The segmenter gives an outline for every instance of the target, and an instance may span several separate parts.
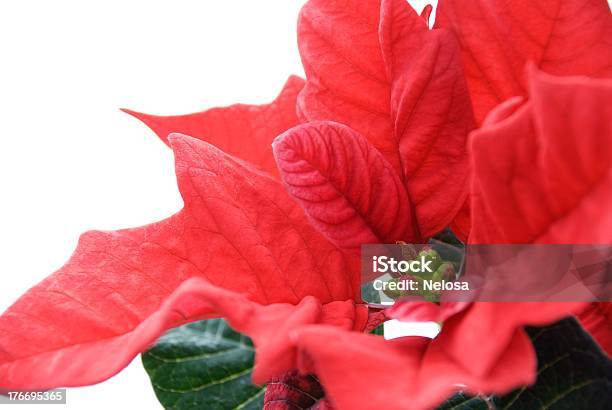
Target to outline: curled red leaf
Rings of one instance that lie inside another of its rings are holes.
[[[380,153],[363,137],[346,126],[331,122],[315,122],[293,128],[275,140],[273,147],[281,176],[289,193],[301,204],[315,227],[339,246],[358,250],[362,243],[393,243],[397,241],[417,242],[421,239],[414,235],[413,219],[410,200],[396,172]]]

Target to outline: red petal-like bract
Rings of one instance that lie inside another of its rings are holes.
[[[442,330],[433,342],[441,348],[452,361],[462,366],[467,373],[482,376],[490,372],[509,346],[513,344],[521,346],[526,344],[513,341],[517,338],[524,338],[522,327],[528,325],[536,326],[549,324],[564,317],[581,311],[588,304],[584,303],[539,303],[535,302],[513,303],[480,302],[472,303],[444,303],[437,305],[426,302],[410,302],[397,304],[387,312],[387,316],[406,321],[445,321]],[[531,358],[532,349],[522,351],[523,359],[516,363],[517,366],[527,366],[536,358]],[[491,334],[495,335],[494,339],[486,336]],[[508,378],[508,384],[512,379]]]
[[[433,10],[433,6],[429,4],[427,4],[423,9],[420,15],[425,21],[429,27],[429,22],[431,14]]]
[[[599,303],[593,303],[584,311],[577,315],[585,329],[586,328],[597,341],[605,352],[610,356],[612,356],[612,303],[608,302],[603,302]]]
[[[307,77],[306,85],[298,98],[298,113],[303,121],[330,120],[345,124],[363,135],[382,153],[398,172],[408,191],[415,209],[419,231],[416,236],[429,237],[448,225],[461,206],[467,193],[467,166],[464,139],[473,126],[472,110],[461,66],[458,46],[452,35],[444,30],[429,31],[425,20],[417,15],[404,0],[366,1],[344,1],[310,0],[302,10],[298,25],[299,47]]]
[[[399,240],[417,243],[421,239],[413,235],[413,220],[409,198],[395,171],[380,153],[363,137],[346,126],[331,122],[313,122],[293,128],[275,140],[273,147],[279,170],[288,192],[301,204],[315,227],[340,247],[358,249],[362,244],[375,243],[393,243]]]
[[[459,390],[475,393],[496,391],[501,392],[516,386],[533,383],[535,362],[532,355],[530,366],[516,366],[517,361],[525,362],[519,355],[526,349],[532,349],[527,336],[516,340],[498,361],[494,369],[484,377],[471,375],[448,358],[442,350],[425,338],[407,337],[388,341],[376,336],[337,331],[333,329],[312,326],[298,332],[296,336],[302,355],[298,357],[304,371],[315,371],[324,385],[333,405],[341,409],[366,410],[379,408],[389,410],[421,410],[433,408],[451,394]],[[457,383],[465,383],[468,387],[458,386]],[[320,343],[322,337],[326,342]]]
[[[472,202],[474,222],[470,243],[611,243],[612,221],[604,205],[612,202],[612,151],[605,149],[607,137],[612,134],[611,116],[612,84],[609,80],[594,80],[581,77],[555,78],[531,69],[530,100],[525,103],[519,98],[508,100],[489,115],[482,128],[474,133],[471,143],[474,173]],[[448,304],[423,306],[398,304],[388,312],[389,316],[405,320],[445,320],[442,331],[431,343],[468,374],[478,377],[491,376],[500,359],[512,349],[516,374],[533,374],[534,352],[521,328],[526,325],[545,325],[564,316],[581,312],[588,305],[584,303],[492,303],[478,302],[470,305]],[[611,329],[607,304],[602,304],[583,313],[585,325],[605,348],[609,349]],[[506,387],[514,383],[512,374],[506,374]],[[466,382],[469,391],[478,390],[478,382],[473,386]]]
[[[288,197],[280,182],[202,141],[184,136],[174,136],[169,140],[175,152],[178,184],[185,203],[184,209],[169,219],[144,227],[112,232],[90,232],[83,235],[74,254],[65,266],[28,292],[0,317],[0,386],[4,388],[23,388],[34,389],[95,383],[111,376],[124,366],[167,328],[195,319],[223,313],[237,329],[251,333],[257,344],[258,332],[240,324],[249,318],[233,319],[239,310],[221,289],[207,292],[204,305],[180,298],[181,291],[163,302],[185,280],[196,277],[205,279],[213,285],[239,292],[249,299],[262,304],[286,302],[300,307],[270,308],[285,310],[286,316],[269,317],[262,313],[261,320],[275,324],[268,327],[278,329],[281,323],[290,322],[289,315],[303,315],[303,308],[310,312],[307,323],[318,323],[320,305],[356,299],[358,292],[357,260],[331,244],[310,226],[301,208]],[[274,366],[260,366],[256,372],[260,381],[274,372]],[[279,340],[267,346],[259,342],[259,351],[287,349]],[[351,300],[343,310],[348,319],[356,315],[354,305]],[[216,302],[226,304],[220,309]],[[312,301],[302,301],[308,295]],[[269,335],[261,340],[273,340]]]
[[[605,0],[588,0],[514,1],[486,0],[462,1],[456,0],[439,0],[435,27],[452,29],[461,43],[464,66],[478,125],[482,124],[485,117],[495,106],[514,96],[527,96],[525,65],[530,62],[546,72],[558,75],[588,75],[598,77],[612,77],[612,16]],[[467,204],[451,226],[461,239],[466,239],[470,229],[469,208]]]
[[[264,405],[263,410],[292,410],[296,409],[313,410],[333,410],[329,403],[325,398],[325,393],[319,382],[314,375],[302,375],[296,370],[288,373],[279,378],[271,380],[266,386]]]
[[[594,77],[612,77],[612,17],[607,0],[557,0],[535,1],[475,0],[439,0],[435,27],[448,28],[455,32],[461,44],[465,69],[477,121],[479,125],[491,109],[512,96],[524,96],[527,92],[527,83],[525,75],[525,64],[530,61],[545,72],[557,75],[586,75]]]
[[[532,70],[530,101],[520,107],[520,100],[511,100],[494,110],[485,122],[485,126],[474,134],[472,148],[474,174],[472,191],[473,228],[470,238],[471,243],[541,243],[560,244],[583,243],[612,243],[612,217],[606,204],[612,203],[612,152],[609,148],[609,137],[612,133],[612,80],[592,80],[584,77],[555,78]],[[606,303],[581,315],[584,325],[598,340],[605,350],[611,351],[612,323]]]
[[[303,372],[315,372],[323,384],[333,405],[341,409],[362,410],[377,408],[393,410],[433,408],[450,395],[460,390],[474,394],[504,394],[519,386],[535,382],[537,364],[534,350],[529,338],[522,327],[526,325],[540,326],[557,321],[575,310],[580,304],[551,303],[542,305],[537,303],[511,304],[511,309],[504,309],[494,303],[478,303],[447,319],[440,335],[433,340],[417,337],[407,337],[386,341],[379,337],[335,330],[329,327],[312,326],[296,331],[294,338],[299,347],[298,363]],[[446,307],[456,314],[458,305]],[[435,314],[439,319],[447,314]]]
[[[381,7],[381,17],[379,35],[388,77],[391,83],[391,99],[390,106],[394,132],[394,139],[401,158],[402,172],[406,179],[406,185],[416,209],[419,224],[424,237],[428,237],[442,230],[458,212],[467,195],[468,165],[466,147],[466,137],[473,127],[472,109],[461,65],[459,47],[451,32],[444,30],[429,30],[405,0],[383,0]]]
[[[277,171],[270,145],[276,136],[299,123],[296,114],[296,100],[298,94],[304,86],[304,80],[296,76],[291,76],[287,81],[278,97],[271,104],[259,105],[236,104],[226,107],[214,108],[201,112],[192,114],[175,116],[159,116],[140,113],[125,109],[123,110],[141,120],[155,132],[164,142],[168,143],[168,136],[172,133],[180,133],[209,142],[225,152],[248,161],[275,175]]]
[[[612,133],[612,80],[593,80],[582,77],[557,78],[533,72],[530,101],[521,106],[503,105],[490,114],[497,119],[489,122],[474,134],[471,144],[474,174],[472,191],[473,223],[470,243],[612,243],[612,216],[605,204],[612,204],[612,151],[609,147],[609,137]]]
[[[126,365],[140,352],[144,350],[168,329],[190,320],[218,315],[226,317],[232,327],[252,337],[258,352],[253,377],[254,382],[259,383],[295,368],[297,351],[294,343],[290,338],[291,332],[303,325],[328,324],[347,330],[360,330],[366,325],[367,313],[365,306],[356,306],[352,301],[334,302],[322,305],[314,298],[306,297],[297,305],[279,303],[263,306],[249,300],[243,295],[214,286],[200,278],[192,278],[180,285],[158,308],[154,310],[132,330],[107,337],[95,334],[90,334],[90,340],[71,344],[60,348],[39,351],[23,357],[7,357],[0,366],[0,385],[2,389],[44,389],[60,386],[76,386],[96,383],[112,376]],[[69,329],[71,321],[67,320],[67,324],[63,325],[64,330]],[[58,336],[48,331],[48,336],[54,338]],[[29,336],[21,332],[22,337]]]
[[[302,8],[298,23],[298,44],[307,80],[306,85],[298,97],[298,114],[303,121],[324,120],[333,120],[347,125],[363,135],[386,157],[396,170],[400,171],[400,161],[397,146],[392,136],[392,121],[390,113],[390,85],[382,55],[378,33],[380,14],[380,0],[351,0],[347,1],[327,0],[311,0]],[[425,23],[421,19],[421,24],[425,30]]]
[[[468,242],[469,233],[471,228],[470,203],[470,198],[469,195],[465,202],[450,225],[451,230],[459,239],[465,243]]]

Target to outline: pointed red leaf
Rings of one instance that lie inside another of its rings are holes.
[[[154,131],[164,142],[168,143],[168,135],[172,133],[182,133],[208,142],[228,153],[249,161],[276,176],[277,172],[270,146],[274,138],[283,132],[299,123],[296,114],[296,102],[297,96],[304,84],[304,80],[296,76],[291,76],[287,81],[278,97],[271,104],[255,105],[236,104],[228,107],[214,108],[198,113],[176,116],[159,116],[140,113],[129,110],[123,110],[142,121]]]
[[[463,59],[477,119],[479,125],[491,109],[508,98],[526,94],[525,64],[532,60],[542,71],[558,75],[585,75],[597,77],[612,77],[612,16],[606,0],[581,1],[577,0],[524,1],[479,0],[467,2],[462,0],[439,0],[435,27],[451,28],[459,39],[463,53]]]
[[[347,1],[311,0],[302,8],[298,23],[298,44],[307,79],[306,85],[298,98],[298,113],[303,121],[324,120],[331,120],[346,124],[363,135],[399,170],[400,160],[396,144],[392,137],[392,120],[390,114],[390,85],[380,47],[378,32],[380,13],[380,0],[353,0]]]
[[[273,147],[279,170],[288,192],[301,204],[315,227],[340,247],[358,249],[362,243],[393,243],[399,240],[418,242],[420,238],[415,236],[409,198],[395,171],[380,153],[362,136],[344,125],[331,122],[314,122],[293,128],[275,140]]]
[[[451,33],[445,30],[429,31],[405,0],[383,0],[381,8],[380,37],[383,54],[391,84],[391,116],[407,188],[415,205],[419,224],[424,237],[432,236],[447,226],[460,209],[467,195],[468,166],[466,143],[466,137],[473,127],[472,108],[460,61],[460,52],[457,42]]]
[[[179,187],[186,205],[182,211],[168,219],[148,226],[112,232],[90,232],[83,235],[75,252],[66,265],[24,295],[0,317],[0,386],[38,388],[79,385],[97,382],[113,375],[168,327],[213,314],[219,310],[186,301],[177,294],[167,299],[182,282],[193,277],[203,278],[215,285],[242,293],[252,300],[265,304],[284,302],[296,304],[309,294],[322,303],[355,299],[358,294],[357,261],[329,243],[309,225],[304,213],[285,193],[281,184],[269,176],[199,140],[176,135],[169,140],[176,155],[176,167]],[[365,327],[367,313],[362,320]]]
[[[483,128],[475,132],[471,146],[474,172],[472,205],[474,221],[470,241],[474,243],[610,243],[612,239],[612,216],[605,204],[612,203],[612,150],[608,149],[608,138],[612,133],[612,81],[581,78],[556,78],[532,71],[530,102],[518,108],[505,105],[491,113],[496,120],[488,121]]]
[[[430,17],[433,10],[433,6],[431,4],[427,4],[423,9],[420,15],[425,21],[429,27]]]
[[[298,24],[299,46],[307,77],[306,85],[298,98],[298,113],[303,120],[331,120],[343,123],[365,136],[385,157],[398,172],[412,198],[422,236],[430,236],[448,224],[459,209],[466,195],[466,177],[465,138],[472,126],[471,108],[459,61],[457,45],[449,33],[429,30],[425,21],[415,13],[405,1],[376,1],[336,1],[310,0],[303,9]]]

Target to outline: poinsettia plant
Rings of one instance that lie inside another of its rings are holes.
[[[606,0],[554,0],[537,2],[488,0],[440,0],[430,29],[430,5],[419,16],[405,0],[310,0],[302,9],[298,23],[298,44],[307,79],[291,76],[273,103],[257,106],[239,104],[183,116],[156,116],[125,110],[147,124],[175,153],[177,181],[185,207],[167,219],[138,228],[83,234],[72,257],[63,267],[27,292],[0,317],[0,387],[4,390],[38,390],[94,384],[112,377],[140,353],[163,405],[170,408],[365,409],[493,408],[606,408],[612,401],[612,311],[608,303],[399,302],[386,311],[370,308],[360,300],[359,249],[362,244],[406,242],[423,243],[445,231],[470,244],[545,243],[612,243],[612,16]],[[371,332],[387,319],[440,322],[441,330],[436,338],[408,337],[387,340]]]

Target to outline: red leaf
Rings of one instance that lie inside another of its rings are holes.
[[[531,100],[524,104],[521,98],[512,99],[499,106],[487,117],[482,128],[474,133],[472,141],[473,179],[472,212],[474,223],[470,238],[470,243],[607,243],[611,241],[612,221],[605,205],[612,202],[612,152],[606,149],[606,139],[612,130],[609,120],[611,116],[612,82],[582,78],[556,78],[531,70]],[[526,325],[545,325],[572,313],[581,312],[586,303],[487,303],[479,302],[461,310],[458,305],[432,306],[397,305],[388,314],[401,319],[433,320],[446,318],[441,332],[433,342],[454,363],[473,376],[484,377],[490,374],[518,337],[525,338],[520,329]],[[610,322],[596,317],[587,323],[606,347],[611,333]],[[529,369],[535,358],[531,349],[523,349],[515,364],[522,374],[533,374],[533,368]],[[597,221],[591,225],[583,221]]]
[[[481,302],[472,304],[456,303],[439,306],[432,304],[413,304],[395,305],[389,316],[401,317],[407,313],[411,320],[445,320],[441,333],[435,338],[407,337],[386,341],[379,337],[340,331],[320,326],[308,326],[295,332],[293,337],[299,348],[298,362],[302,371],[307,373],[314,372],[319,377],[332,404],[338,407],[357,410],[374,408],[395,409],[426,409],[433,408],[452,394],[460,390],[475,394],[504,394],[517,387],[533,383],[536,377],[536,356],[530,341],[522,328],[527,325],[540,326],[552,323],[582,308],[585,304],[559,303],[513,303],[503,304]]]
[[[455,218],[452,222],[450,226],[452,232],[456,235],[458,239],[465,243],[468,241],[469,234],[471,227],[470,204],[470,198],[468,197],[457,214]]]
[[[379,152],[370,145],[366,139],[346,126],[331,122],[315,122],[293,128],[275,140],[273,147],[279,170],[288,192],[301,204],[315,227],[340,247],[358,249],[364,243],[393,243],[399,240],[418,242],[420,238],[414,235],[413,221],[409,198],[395,171]]]
[[[346,124],[366,137],[389,161],[398,171],[400,162],[398,150],[392,136],[392,120],[390,114],[390,84],[386,75],[386,69],[381,52],[378,31],[380,16],[380,0],[351,0],[347,1],[311,0],[302,8],[298,23],[298,44],[307,79],[306,85],[298,97],[298,114],[303,121],[324,120],[331,120]]]
[[[277,175],[276,166],[271,152],[270,145],[274,138],[283,132],[299,123],[296,114],[296,102],[297,96],[304,84],[304,80],[296,76],[291,76],[287,81],[278,97],[271,104],[259,105],[236,104],[228,107],[214,108],[198,113],[176,116],[159,116],[144,114],[129,110],[122,110],[141,120],[155,132],[164,142],[168,143],[168,135],[172,133],[182,133],[209,142],[222,150],[259,166],[273,175]]]
[[[431,14],[433,10],[433,6],[429,4],[427,4],[423,9],[420,15],[425,21],[428,26],[429,26],[429,22]]]
[[[69,387],[96,383],[111,377],[123,368],[139,353],[147,348],[167,329],[181,324],[186,321],[221,315],[226,317],[232,327],[251,336],[258,350],[253,378],[255,383],[261,383],[272,377],[280,375],[296,366],[296,349],[289,337],[291,332],[303,325],[322,323],[335,325],[347,330],[360,329],[364,326],[367,315],[365,307],[355,306],[352,301],[338,302],[322,305],[312,297],[304,298],[299,305],[277,304],[262,306],[237,293],[225,290],[199,278],[193,278],[184,282],[159,306],[133,328],[104,335],[86,328],[77,329],[83,341],[77,341],[70,335],[71,325],[78,325],[66,315],[63,322],[55,322],[55,328],[43,330],[32,325],[27,333],[22,326],[2,339],[4,354],[0,363],[0,387],[7,389],[46,389],[60,386]],[[32,346],[43,331],[50,340],[50,345]],[[48,326],[51,316],[37,316],[36,322],[44,320],[44,327]],[[17,334],[25,341],[21,344],[8,337]],[[13,308],[6,314],[24,315]],[[54,347],[54,341],[60,339],[63,345]],[[29,353],[22,352],[24,347],[30,349]],[[103,319],[103,313],[97,313],[98,318]],[[32,336],[37,338],[31,342],[27,338]],[[69,333],[58,334],[59,329]],[[54,307],[47,306],[52,312]]]
[[[459,209],[466,195],[466,178],[465,137],[472,127],[471,107],[459,60],[457,45],[452,37],[444,31],[429,31],[426,22],[414,12],[406,2],[401,0],[384,1],[381,9],[379,1],[334,1],[312,0],[302,9],[298,26],[299,46],[307,77],[306,85],[298,98],[298,113],[304,121],[331,120],[343,123],[365,136],[387,159],[399,173],[412,199],[422,237],[431,236],[448,224]]]
[[[408,409],[420,410],[434,408],[451,394],[459,390],[477,393],[505,393],[518,386],[532,383],[535,378],[535,356],[528,337],[520,330],[490,372],[483,376],[474,375],[448,358],[434,340],[418,337],[407,337],[391,340],[385,340],[378,336],[339,331],[330,327],[310,326],[298,331],[294,337],[299,347],[298,361],[303,372],[315,372],[323,384],[330,401],[337,408],[354,410],[385,409],[393,410]]]
[[[464,371],[476,376],[484,376],[492,371],[498,364],[499,358],[506,354],[509,347],[515,342],[517,337],[524,337],[522,330],[524,326],[546,326],[583,309],[587,303],[565,303],[549,302],[545,303],[531,302],[513,303],[475,302],[470,307],[449,318],[444,324],[442,330],[435,340],[440,349],[454,362],[460,365]],[[516,367],[525,366],[529,363],[535,363],[535,355],[532,348],[523,353],[523,358],[517,363]],[[535,367],[528,367],[520,373],[531,373],[535,380]],[[528,337],[526,342],[531,346]],[[513,377],[508,375],[509,380]]]
[[[490,114],[495,118],[474,134],[471,146],[474,172],[472,205],[474,218],[470,243],[610,243],[612,239],[612,215],[604,204],[612,203],[612,150],[607,149],[612,131],[612,81],[581,78],[557,78],[533,72],[531,83],[531,100],[517,109],[517,102],[503,105]]]
[[[435,27],[451,28],[457,34],[463,51],[463,60],[478,124],[482,122],[487,113],[498,104],[511,97],[526,94],[525,64],[532,60],[542,71],[558,75],[585,75],[599,77],[612,77],[612,16],[606,0],[590,0],[512,1],[490,0],[465,1],[457,0],[439,0]]]
[[[541,326],[550,324],[568,315],[578,312],[585,307],[587,303],[539,303],[535,302],[513,303],[478,302],[474,303],[454,302],[438,305],[427,302],[406,302],[396,304],[388,312],[388,316],[405,321],[429,321],[444,322],[442,330],[435,340],[436,345],[454,362],[462,366],[465,372],[481,377],[492,371],[500,357],[505,354],[508,347],[517,336],[517,331],[528,325],[533,326]],[[524,352],[530,355],[534,352]]]
[[[435,27],[448,28],[455,32],[461,44],[463,59],[477,122],[480,126],[486,115],[498,104],[513,96],[525,96],[527,92],[525,73],[525,64],[530,61],[546,72],[559,75],[586,75],[600,77],[612,77],[612,16],[605,0],[556,0],[540,2],[528,2],[489,0],[466,1],[450,0],[439,0]],[[463,231],[465,238],[469,232],[469,217],[454,222],[455,229]]]
[[[605,352],[610,356],[612,356],[612,303],[605,302],[591,304],[585,311],[578,315],[578,317],[585,329],[594,337]]]
[[[521,106],[519,99],[511,100],[492,111],[482,128],[473,135],[472,154],[474,172],[472,202],[474,219],[470,243],[610,243],[612,239],[612,216],[605,204],[612,203],[612,150],[608,149],[608,139],[612,132],[612,104],[612,81],[587,79],[582,77],[556,78],[531,70],[531,101]],[[608,317],[596,317],[593,312],[584,314],[585,325],[608,352],[612,336],[612,325]]]
[[[282,410],[305,409],[314,410],[332,410],[330,406],[326,404],[325,397],[325,392],[314,375],[301,375],[295,370],[285,374],[281,377],[271,380],[266,386],[266,390],[263,410]]]
[[[287,196],[279,182],[202,141],[184,136],[175,136],[169,140],[175,152],[179,187],[185,203],[184,209],[169,219],[144,227],[111,232],[90,232],[83,235],[74,254],[65,266],[28,292],[0,317],[0,386],[7,388],[25,387],[33,389],[94,383],[111,376],[125,365],[168,327],[216,313],[219,307],[186,302],[177,294],[165,300],[185,280],[195,277],[204,278],[214,285],[240,292],[250,299],[263,304],[285,302],[311,306],[313,302],[300,302],[308,295],[316,297],[318,303],[350,300],[358,296],[357,261],[334,247],[309,225],[302,210]],[[348,310],[336,307],[324,314],[326,323],[333,322],[346,327],[346,321],[333,318],[356,316],[351,301]],[[224,312],[237,330],[241,331],[240,322],[232,322],[232,298]],[[274,319],[263,317],[276,330],[280,323],[290,323],[286,317]],[[258,371],[263,374],[271,369],[264,366]],[[364,327],[368,317],[365,313],[361,321]]]
[[[391,116],[407,187],[414,203],[423,236],[428,237],[442,230],[459,211],[467,195],[468,166],[466,148],[466,137],[473,127],[472,109],[460,61],[460,50],[452,34],[445,30],[429,31],[405,0],[384,0],[382,4],[380,30],[381,46],[391,84]]]

